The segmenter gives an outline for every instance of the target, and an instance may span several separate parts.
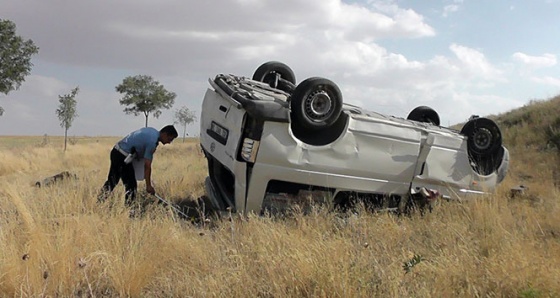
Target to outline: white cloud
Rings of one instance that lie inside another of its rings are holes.
[[[551,76],[546,76],[544,77],[533,77],[532,80],[533,81],[540,84],[549,85],[557,87],[560,87],[560,78],[550,77]]]
[[[514,107],[518,102],[494,94],[489,89],[506,81],[507,77],[501,68],[487,59],[482,51],[454,43],[438,40],[422,50],[438,53],[419,59],[393,45],[401,42],[413,47],[422,45],[414,41],[437,39],[436,31],[422,14],[412,9],[400,7],[397,1],[370,0],[351,4],[338,0],[260,0],[195,1],[191,0],[136,1],[125,0],[103,5],[93,0],[50,2],[39,0],[14,1],[0,0],[1,16],[16,21],[20,35],[34,40],[41,50],[34,60],[36,67],[21,89],[0,102],[6,111],[0,119],[0,135],[15,131],[4,123],[21,123],[18,114],[37,121],[28,123],[19,131],[26,134],[53,134],[61,132],[54,112],[59,94],[64,94],[79,84],[78,105],[79,115],[69,133],[122,135],[144,124],[144,118],[124,114],[118,102],[119,97],[114,88],[127,75],[150,74],[168,89],[178,94],[174,108],[185,105],[199,112],[202,98],[208,85],[207,79],[219,73],[231,73],[250,76],[259,64],[271,60],[281,61],[292,67],[299,82],[311,76],[323,76],[336,82],[342,90],[346,102],[359,104],[368,109],[405,117],[415,106],[426,104],[433,106],[441,115],[442,123],[462,121],[472,113],[484,114],[495,100],[498,108]],[[173,111],[165,110],[159,119],[150,119],[150,125],[158,127],[171,122]],[[459,10],[463,2],[455,0],[448,12]]]
[[[503,81],[502,71],[497,68],[490,63],[486,58],[483,53],[478,50],[455,44],[450,45],[450,49],[455,55],[460,62],[460,67],[465,70],[465,74],[472,78],[478,78],[487,80],[498,81]]]
[[[463,0],[454,0],[452,4],[446,5],[445,5],[443,9],[442,16],[445,18],[447,18],[450,14],[455,13],[460,10],[461,5],[463,4]]]
[[[538,68],[542,68],[551,67],[557,65],[557,60],[556,55],[552,54],[546,53],[540,56],[532,56],[519,52],[517,52],[512,55],[512,57],[514,60],[526,66],[534,69]]]
[[[391,30],[390,34],[384,37],[429,37],[435,35],[435,30],[424,21],[424,17],[411,9],[404,9],[400,7],[392,1],[374,0],[368,0],[367,2],[374,13],[381,15],[385,15],[389,18],[391,26],[384,26]]]
[[[454,4],[450,5],[446,5],[443,10],[443,17],[448,17],[449,15],[450,14],[458,11],[459,10],[459,6]]]
[[[414,11],[396,7],[389,11],[347,4],[339,0],[279,1],[258,1],[258,5],[250,1],[222,1],[218,10],[211,2],[170,0],[154,3],[129,0],[102,6],[96,1],[81,1],[65,3],[64,10],[42,1],[35,1],[34,9],[30,9],[24,2],[6,2],[2,6],[18,13],[17,21],[21,30],[29,32],[28,36],[41,45],[41,59],[58,63],[70,63],[74,65],[115,67],[132,69],[145,68],[167,74],[184,72],[185,69],[195,67],[201,69],[220,65],[224,57],[235,61],[238,48],[281,47],[287,46],[286,41],[305,40],[314,43],[333,43],[342,41],[369,42],[384,38],[402,38],[434,36],[434,30]],[[196,57],[198,61],[193,65],[191,59],[178,59],[182,56]],[[301,45],[294,45],[300,53]]]

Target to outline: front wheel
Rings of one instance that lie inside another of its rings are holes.
[[[293,124],[311,131],[315,131],[332,126],[338,119],[341,113],[343,101],[341,92],[336,84],[328,79],[317,77],[313,77],[305,80],[296,87],[291,97],[291,112]]]
[[[477,157],[487,157],[496,153],[502,147],[502,136],[499,128],[494,121],[487,118],[476,118],[467,122],[463,127],[460,134],[467,136],[467,147],[470,155]]]

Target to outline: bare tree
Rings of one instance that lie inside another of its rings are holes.
[[[61,127],[65,129],[64,144],[64,151],[66,151],[67,145],[67,134],[68,130],[71,126],[74,119],[78,116],[76,106],[77,108],[77,102],[75,98],[79,90],[79,87],[75,87],[77,88],[72,89],[70,93],[65,95],[59,95],[59,107],[57,108],[56,113],[61,123],[60,122]]]
[[[191,111],[188,107],[184,106],[183,107],[175,111],[175,115],[174,116],[175,120],[174,123],[178,123],[182,125],[183,127],[183,142],[185,142],[186,132],[186,126],[191,123],[192,123],[196,120],[196,116],[194,111]]]

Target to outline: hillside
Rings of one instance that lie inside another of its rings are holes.
[[[532,101],[525,106],[490,118],[495,119],[502,131],[504,143],[509,150],[511,157],[510,174],[511,182],[530,186],[539,187],[560,186],[560,95],[550,99],[546,100]]]

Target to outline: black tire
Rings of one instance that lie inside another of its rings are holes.
[[[258,81],[263,82],[274,88],[290,93],[294,90],[296,81],[294,73],[290,67],[283,63],[275,61],[271,61],[263,64],[257,68],[253,75],[252,79]]]
[[[305,143],[311,145],[317,146],[321,146],[329,144],[333,142],[346,132],[349,116],[344,112],[342,112],[339,117],[339,118],[332,126],[325,128],[317,130],[311,130],[304,128],[300,126],[295,123],[292,123],[291,128],[293,133],[296,138]]]
[[[419,106],[412,110],[407,117],[408,120],[411,120],[421,122],[435,124],[433,125],[439,126],[440,124],[440,120],[439,116],[437,112],[431,108],[426,106]]]
[[[330,127],[338,120],[342,110],[343,101],[341,92],[335,83],[327,79],[318,77],[313,77],[305,80],[296,87],[291,97],[291,118],[294,125],[298,125],[305,129],[313,132]]]
[[[490,157],[499,151],[502,145],[502,136],[499,128],[494,121],[487,118],[475,118],[466,123],[461,130],[461,134],[467,136],[467,146],[469,154],[474,157],[481,158]]]

